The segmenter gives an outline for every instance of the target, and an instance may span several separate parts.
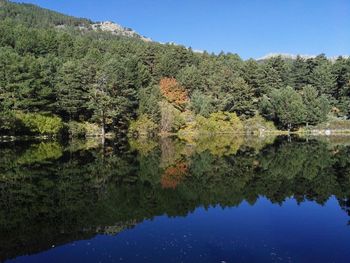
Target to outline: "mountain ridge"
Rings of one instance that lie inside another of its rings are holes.
[[[280,57],[284,59],[289,59],[294,60],[298,58],[296,57],[300,57],[304,59],[316,58],[318,56],[316,55],[300,54],[282,53],[269,53],[264,56],[256,59],[258,61],[262,61],[267,60],[271,58]],[[342,57],[347,59],[348,57],[349,59],[349,55],[340,55],[336,56],[325,56],[331,61],[335,61],[337,58]]]

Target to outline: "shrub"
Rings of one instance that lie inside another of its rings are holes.
[[[156,131],[158,127],[158,125],[152,121],[152,119],[147,116],[149,115],[143,114],[136,120],[131,121],[129,128],[129,134],[135,134],[135,133],[140,136],[146,136]]]
[[[166,101],[162,101],[158,104],[160,105],[161,115],[160,130],[165,133],[174,132],[178,131],[185,124],[185,120],[183,114],[171,104]]]
[[[209,118],[206,118],[202,116],[198,116],[197,119],[197,127],[199,131],[199,133],[221,133],[232,134],[243,133],[243,125],[241,121],[235,113],[223,112],[218,112],[210,114]]]
[[[0,132],[8,133],[12,133],[15,132],[17,124],[17,120],[13,112],[9,111],[5,112],[0,112]]]
[[[276,128],[273,122],[272,121],[268,121],[260,115],[258,114],[255,115],[255,116],[244,121],[244,127],[245,133],[252,134],[258,134],[262,133],[266,131],[276,131]]]
[[[244,133],[243,124],[242,122],[235,113],[223,112],[218,112],[210,114],[209,118],[206,118],[200,115],[197,115],[196,120],[187,124],[186,127],[183,128],[177,133],[180,138],[190,142],[198,141],[201,136],[210,136],[218,134],[225,134],[232,135],[236,136]]]
[[[70,137],[81,138],[87,137],[91,137],[96,136],[101,134],[101,128],[97,125],[92,123],[86,122],[80,122],[72,121],[68,123],[68,130]]]
[[[17,112],[16,114],[16,118],[22,123],[24,127],[28,129],[31,133],[35,134],[46,135],[51,135],[49,136],[55,135],[59,133],[63,127],[63,124],[62,119],[56,116],[48,116],[37,113],[29,113]]]

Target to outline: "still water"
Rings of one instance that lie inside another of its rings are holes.
[[[0,262],[218,262],[350,262],[350,141],[345,138],[334,138],[327,140],[289,138],[227,138],[219,137],[188,143],[169,138],[157,141],[141,140],[110,142],[103,148],[95,141],[73,141],[69,143],[49,142],[13,142],[0,144]]]

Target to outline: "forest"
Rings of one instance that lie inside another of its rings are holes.
[[[187,133],[243,133],[247,123],[257,123],[267,129],[295,130],[301,127],[322,123],[330,119],[345,120],[350,117],[350,57],[330,59],[323,54],[310,58],[299,56],[294,59],[277,56],[262,60],[243,60],[237,54],[227,53],[213,54],[205,52],[195,52],[190,48],[179,45],[144,41],[140,39],[117,36],[110,33],[92,29],[90,20],[67,16],[28,4],[17,4],[4,0],[0,0],[0,135],[33,135],[82,137],[108,133],[156,134]]]

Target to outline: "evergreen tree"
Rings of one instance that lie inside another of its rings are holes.
[[[91,83],[87,83],[83,70],[79,61],[67,61],[61,68],[58,73],[57,94],[57,106],[58,112],[62,112],[68,120],[79,120],[79,114],[84,112],[87,107],[86,103],[87,99],[88,90]]]
[[[330,105],[328,100],[326,96],[324,95],[319,96],[319,94],[317,90],[313,87],[309,85],[306,85],[302,90],[302,94],[303,102],[306,108],[306,115],[305,120],[307,124],[317,124],[326,120],[327,118],[327,114],[329,113],[330,109]]]
[[[253,116],[255,112],[255,105],[257,101],[254,100],[254,93],[252,88],[245,82],[243,78],[238,77],[230,80],[229,86],[225,87],[223,91],[220,95],[220,99],[222,100],[223,108],[224,111],[235,112],[240,116],[245,117]]]
[[[257,69],[259,70],[258,76],[259,74],[259,85],[261,92],[261,94],[268,94],[274,89],[279,89],[283,87],[284,87],[282,78],[277,70],[273,68],[270,64],[264,64],[261,68]]]
[[[346,59],[342,57],[338,57],[334,64],[332,66],[332,73],[335,78],[336,82],[336,87],[332,95],[337,99],[339,99],[344,89],[347,85],[347,84],[350,79],[350,58]]]
[[[297,58],[293,61],[291,69],[291,82],[293,86],[296,90],[301,90],[302,88],[303,87],[308,84],[309,76],[310,72],[309,71],[308,66],[305,61],[301,56],[297,56]]]
[[[138,97],[139,97],[139,103],[138,114],[141,115],[148,115],[154,122],[159,123],[160,119],[160,113],[159,100],[160,102],[162,96],[160,91],[159,86],[155,85],[156,86],[152,86],[145,88],[140,89]]]
[[[89,109],[93,110],[93,117],[101,126],[101,135],[104,142],[106,127],[106,125],[112,123],[112,119],[119,115],[122,110],[120,106],[125,100],[117,96],[117,90],[112,86],[108,85],[108,76],[103,72],[99,72],[96,78],[96,83],[90,87],[88,95],[89,100],[87,104]]]
[[[327,95],[331,99],[336,90],[336,79],[334,75],[332,73],[331,63],[329,61],[325,61],[321,60],[323,62],[319,62],[317,66],[315,67],[310,76],[310,84],[316,88],[319,93]]]
[[[273,90],[269,96],[269,98],[265,97],[262,105],[263,109],[262,110],[265,115],[273,117],[281,126],[290,129],[298,126],[305,123],[307,111],[302,99],[301,95],[296,92],[293,88],[289,87],[282,89],[277,89]]]
[[[260,97],[261,96],[260,83],[259,67],[260,67],[258,63],[255,60],[251,59],[250,59],[245,62],[243,70],[243,77],[247,84],[252,88],[254,93],[256,97]]]
[[[182,86],[186,88],[189,93],[190,94],[196,90],[203,90],[204,88],[203,78],[198,68],[197,67],[192,65],[193,66],[187,66],[181,69],[178,74],[177,79]]]
[[[191,100],[191,104],[190,106],[193,111],[197,114],[199,114],[205,117],[209,117],[212,112],[213,114],[214,110],[212,99],[211,97],[204,94],[198,90],[196,90],[192,93]]]

